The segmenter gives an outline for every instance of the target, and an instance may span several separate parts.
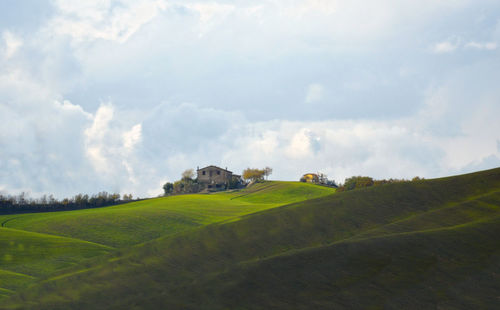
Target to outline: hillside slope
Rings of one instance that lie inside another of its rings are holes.
[[[185,195],[151,199],[110,207],[72,211],[6,215],[0,217],[0,299],[60,270],[94,257],[98,260],[104,254],[136,244],[218,222],[236,220],[243,215],[314,197],[319,197],[334,193],[333,189],[295,182],[264,182],[238,191],[217,193],[208,195]]]
[[[0,296],[3,297],[37,280],[37,278],[46,276],[58,270],[72,266],[81,261],[91,257],[108,253],[113,249],[101,245],[79,240],[6,228],[0,228]]]
[[[2,308],[65,309],[156,309],[160,308],[177,309],[332,309],[421,309],[432,308],[455,309],[493,309],[497,307],[500,293],[500,244],[497,240],[500,230],[500,168],[466,175],[432,180],[385,185],[347,192],[291,204],[242,217],[237,221],[213,224],[172,236],[164,237],[129,249],[104,262],[89,262],[84,273],[67,271],[11,298]]]
[[[208,224],[231,219],[243,215],[275,207],[293,202],[324,196],[334,193],[334,189],[296,182],[281,182],[276,181],[255,184],[251,187],[237,191],[211,194],[202,194],[184,195],[149,199],[110,207],[70,211],[6,215],[0,216],[0,223],[5,227],[79,239],[114,247],[122,247],[137,244],[160,237]]]

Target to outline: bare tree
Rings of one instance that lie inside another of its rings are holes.
[[[267,167],[267,165],[264,169],[264,174],[266,178],[267,181],[268,177],[268,176],[272,174],[273,169],[271,167]]]
[[[182,174],[182,179],[185,180],[190,180],[194,179],[195,174],[193,169],[189,169],[185,170]]]

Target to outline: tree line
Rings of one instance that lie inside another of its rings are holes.
[[[53,195],[44,195],[38,198],[31,198],[27,193],[23,192],[17,195],[4,195],[0,194],[0,214],[5,214],[35,212],[42,212],[57,211],[72,210],[101,207],[115,205],[133,201],[133,194],[126,194],[122,196],[117,193],[110,193],[103,191],[93,195],[82,194],[78,194],[72,197],[59,200],[53,197]],[[140,200],[138,198],[134,200]]]
[[[370,177],[366,176],[353,176],[346,179],[345,182],[338,187],[337,191],[348,191],[353,189],[366,187],[375,186],[386,184],[416,181],[419,181],[424,179],[417,176],[411,180],[403,179],[392,179],[394,178],[388,179],[376,180]]]

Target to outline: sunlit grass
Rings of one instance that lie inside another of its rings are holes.
[[[5,227],[75,238],[115,247],[128,246],[204,225],[222,221],[286,204],[311,198],[316,198],[333,193],[334,189],[296,182],[264,182],[243,190],[227,193],[183,195],[151,199],[111,207],[71,211],[39,213],[0,216],[0,222],[6,222]]]

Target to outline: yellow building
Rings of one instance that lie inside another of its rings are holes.
[[[303,182],[312,183],[319,183],[319,178],[318,174],[312,173],[306,173],[308,174],[304,174],[300,180]]]

